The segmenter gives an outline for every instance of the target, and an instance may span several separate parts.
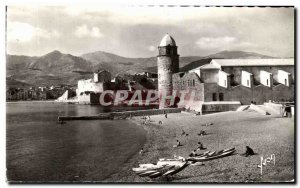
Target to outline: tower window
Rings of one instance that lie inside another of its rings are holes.
[[[193,80],[193,86],[195,86],[195,80],[193,78],[192,82]]]
[[[166,49],[166,54],[169,55],[170,55],[170,51],[171,51],[169,46],[167,46]]]

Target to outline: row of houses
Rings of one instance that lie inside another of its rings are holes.
[[[52,100],[56,99],[62,95],[66,90],[73,90],[73,88],[69,86],[53,86],[49,87],[39,87],[21,88],[17,88],[9,87],[6,91],[6,100],[9,101],[31,100]]]

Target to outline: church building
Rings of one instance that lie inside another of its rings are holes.
[[[202,102],[203,104],[208,103],[217,105],[219,104],[226,105],[237,104],[244,105],[252,103],[259,104],[269,101],[294,101],[294,90],[295,86],[294,71],[294,59],[290,58],[256,59],[205,59],[206,63],[198,66],[195,64],[188,69],[181,72],[179,70],[179,56],[177,53],[177,47],[175,41],[168,33],[162,40],[158,48],[159,52],[157,61],[158,69],[159,93],[164,93],[171,94],[181,90],[188,91],[195,90],[195,96],[194,100]]]

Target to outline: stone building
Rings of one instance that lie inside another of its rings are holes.
[[[168,34],[166,34],[161,41],[161,42],[158,48],[159,53],[157,57],[158,75],[158,93],[160,97],[160,100],[162,100],[162,96],[170,96],[172,95],[173,87],[172,76],[173,74],[178,72],[179,70],[179,56],[177,52],[177,47],[174,39]],[[164,102],[160,103],[160,107],[158,108],[164,108],[169,107],[167,99],[166,102]]]
[[[78,82],[78,86],[76,90],[76,92],[77,96],[81,95],[85,92],[89,92],[98,93],[102,92],[105,90],[109,89],[110,84],[111,80],[111,73],[105,70],[101,70],[103,71],[98,71],[93,74],[93,78],[91,79],[87,79],[79,80]]]
[[[90,104],[99,103],[99,96],[103,91],[108,90],[111,88],[111,73],[105,70],[101,70],[103,71],[98,71],[93,74],[93,78],[91,79],[83,80],[79,80],[78,82],[78,86],[76,90],[76,95],[78,98],[78,102],[81,104]]]
[[[195,93],[193,104],[185,105],[185,107],[194,105],[201,108],[208,108],[212,111],[223,111],[236,109],[240,105],[253,103],[258,104],[262,104],[267,101],[294,101],[294,59],[274,59],[204,59],[200,61],[198,66],[195,62],[190,64],[188,69],[183,70],[183,72],[179,72],[179,56],[177,53],[177,47],[175,41],[168,33],[162,40],[158,48],[160,54],[157,56],[158,74],[158,90],[159,94],[165,93],[168,96],[173,95],[179,98],[178,91],[184,91],[188,92],[185,98],[190,98],[189,94]],[[166,103],[160,103],[160,108],[171,107]]]
[[[186,72],[181,72],[173,75],[173,90],[195,90],[196,92],[195,100],[206,102],[221,101],[224,103],[231,101],[236,101],[242,104],[248,104],[252,103],[261,104],[269,100],[276,101],[294,101],[294,59],[211,59],[209,63],[194,68]]]

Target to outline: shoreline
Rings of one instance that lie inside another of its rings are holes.
[[[246,182],[286,182],[294,179],[294,134],[294,118],[277,118],[268,116],[264,116],[252,111],[237,112],[229,111],[231,112],[195,116],[183,113],[175,114],[169,114],[167,119],[162,115],[157,115],[151,116],[151,123],[146,125],[142,125],[143,120],[139,117],[135,117],[131,121],[138,126],[142,126],[147,133],[147,139],[144,145],[144,153],[141,155],[138,153],[132,156],[124,165],[119,172],[117,172],[102,182],[131,182],[140,183],[155,182],[157,183],[167,181],[161,178],[152,180],[149,178],[141,178],[134,173],[132,169],[140,164],[149,163],[156,163],[159,158],[171,158],[175,155],[184,157],[188,157],[189,153],[195,148],[198,141],[201,141],[208,150],[213,151],[235,147],[238,154],[245,152],[245,146],[249,145],[259,154],[249,157],[243,157],[239,155],[234,155],[216,160],[205,162],[203,166],[190,166],[172,177],[172,182],[192,182],[207,183],[212,182],[216,183],[225,182],[239,183]],[[261,176],[260,171],[257,167],[260,161],[260,157],[269,155],[276,154],[276,166],[265,167],[266,174]],[[209,135],[200,138],[196,133],[201,129],[205,129]],[[172,145],[175,144],[176,139],[179,139],[183,146],[178,148],[173,148]],[[213,126],[204,127],[199,125],[212,122]],[[181,136],[182,129],[190,135],[187,136]],[[163,125],[158,125],[157,121],[162,121]],[[280,139],[285,143],[278,142]]]
[[[124,165],[119,172],[114,173],[109,176],[109,177],[102,181],[100,182],[108,182],[112,183],[117,182],[131,182],[142,183],[146,181],[142,179],[133,172],[132,169],[133,168],[139,164],[145,157],[137,152],[137,153],[131,156]],[[152,146],[156,136],[151,130],[152,129],[146,126],[147,125],[142,125],[143,120],[139,117],[133,117],[132,121],[131,119],[130,121],[141,128],[145,131],[146,140],[142,147],[143,148],[147,148]]]
[[[33,103],[42,102],[50,102],[48,103],[53,102],[57,102],[54,100],[26,100],[28,101],[22,100],[23,101],[19,100],[21,101],[7,101],[5,102],[9,104],[18,103],[22,103],[35,102]]]

